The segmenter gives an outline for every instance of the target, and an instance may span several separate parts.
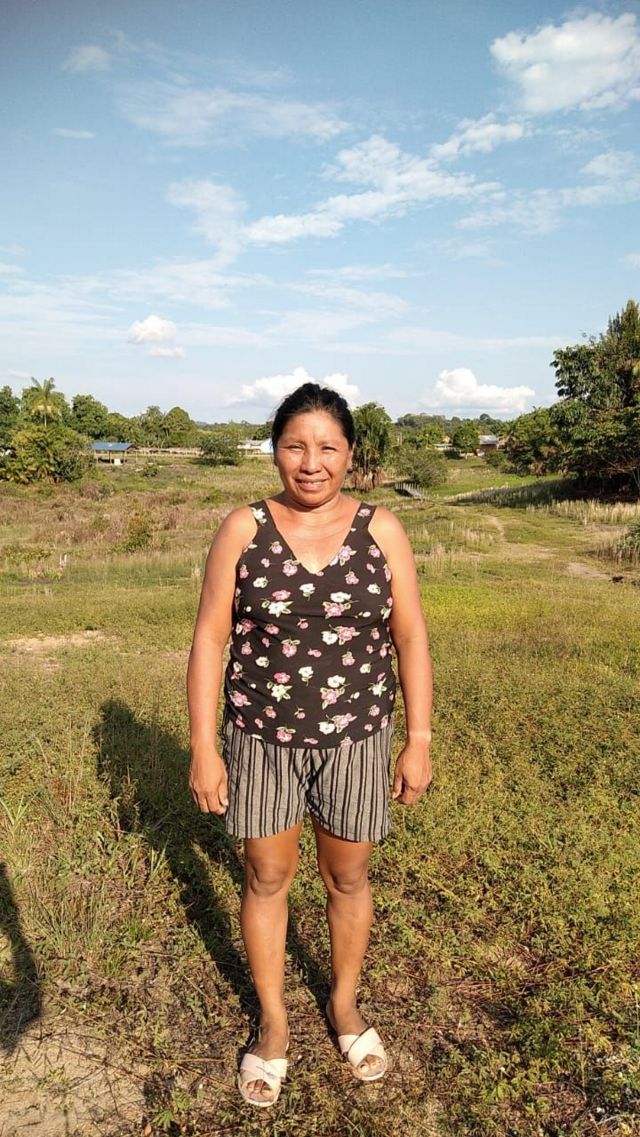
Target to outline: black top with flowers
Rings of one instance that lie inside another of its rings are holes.
[[[249,506],[258,524],[257,534],[240,556],[237,566],[230,658],[225,677],[225,715],[238,727],[269,742],[297,747],[329,747],[359,741],[388,725],[395,694],[389,622],[392,605],[389,567],[368,529],[375,507],[361,503],[344,543],[324,570],[311,573],[295,556],[278,530],[264,500]]]

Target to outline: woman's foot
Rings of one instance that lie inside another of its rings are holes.
[[[277,1059],[283,1059],[288,1048],[288,1023],[286,1011],[283,1010],[281,1014],[261,1017],[258,1039],[246,1053],[268,1062]],[[256,1104],[269,1105],[274,1103],[279,1093],[279,1085],[276,1087],[261,1079],[247,1081],[242,1078],[242,1091],[245,1099]]]
[[[364,1081],[375,1080],[383,1076],[387,1068],[387,1060],[378,1036],[363,1020],[354,1001],[344,1004],[338,1003],[334,997],[330,997],[326,1007],[327,1019],[339,1038],[349,1036],[355,1040],[366,1033],[371,1035],[371,1045],[377,1052],[365,1052],[362,1057],[356,1056],[356,1061],[348,1057],[348,1050],[342,1050],[343,1056],[349,1060],[357,1077]]]

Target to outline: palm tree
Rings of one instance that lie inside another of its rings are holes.
[[[32,386],[23,391],[23,402],[27,411],[32,417],[42,419],[45,427],[48,419],[60,419],[63,415],[65,399],[62,393],[53,390],[55,386],[55,380],[51,378],[40,382],[33,378],[31,380]]]
[[[354,412],[354,420],[356,428],[356,441],[353,460],[353,483],[356,489],[368,489],[376,486],[381,480],[383,462],[391,442],[391,419],[383,407],[379,403],[371,402],[358,407]]]

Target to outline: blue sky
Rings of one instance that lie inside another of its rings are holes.
[[[20,390],[31,376],[52,377],[66,394],[93,393],[111,408],[133,415],[152,403],[184,406],[196,419],[262,419],[286,391],[308,376],[337,386],[355,403],[378,399],[394,417],[409,411],[508,417],[554,400],[552,351],[605,328],[607,318],[640,292],[640,13],[635,1],[568,7],[551,2],[444,0],[126,0],[4,0],[0,22],[0,70],[3,93],[3,176],[0,182],[0,381]]]

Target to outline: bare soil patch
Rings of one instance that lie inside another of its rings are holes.
[[[611,579],[611,574],[603,571],[594,566],[580,562],[569,562],[565,569],[565,573],[572,576],[596,579]]]
[[[46,635],[14,638],[6,641],[6,646],[15,653],[27,655],[46,655],[53,652],[70,647],[84,647],[96,642],[103,642],[114,638],[99,630],[87,630],[79,633],[70,633],[62,635]]]
[[[72,1134],[76,1137],[107,1137],[142,1127],[145,1115],[144,1084],[145,1070],[129,1071],[121,1067],[100,1040],[69,1031],[47,1033],[41,1024],[23,1036],[14,1054],[3,1062],[0,1074],[0,1137],[59,1137],[63,1134]]]

